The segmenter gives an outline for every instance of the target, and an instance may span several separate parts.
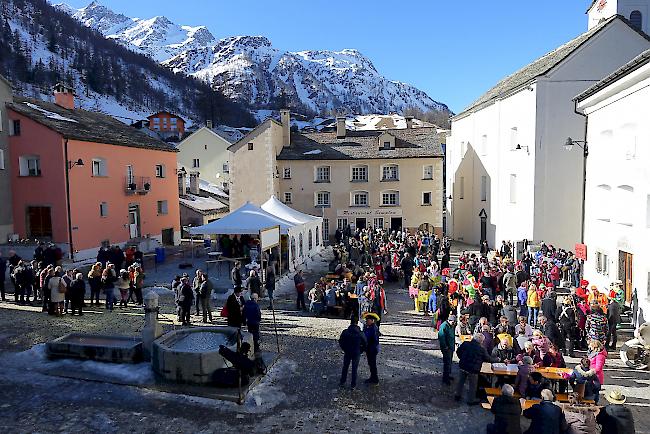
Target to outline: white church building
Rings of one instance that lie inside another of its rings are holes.
[[[587,146],[588,144],[585,234],[588,256],[584,268],[585,278],[602,288],[615,280],[620,280],[625,288],[627,302],[632,303],[635,290],[639,308],[637,318],[638,323],[650,320],[650,149],[647,145],[650,141],[650,124],[648,120],[648,103],[650,99],[650,50],[642,54],[576,98],[578,110],[588,115]]]
[[[447,233],[457,240],[476,245],[485,238],[491,247],[498,247],[502,240],[540,240],[570,250],[582,240],[583,168],[583,153],[577,146],[569,153],[563,145],[568,137],[584,142],[586,123],[584,115],[576,112],[573,98],[650,47],[650,39],[641,29],[648,26],[644,19],[650,0],[625,1],[601,0],[593,3],[588,12],[589,30],[505,78],[463,111],[452,118],[451,134],[447,141]],[[632,4],[639,6],[628,12]]]

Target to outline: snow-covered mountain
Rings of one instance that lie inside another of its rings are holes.
[[[324,113],[334,109],[357,113],[379,113],[402,112],[408,108],[424,111],[448,111],[446,105],[435,101],[424,92],[406,83],[389,80],[377,71],[371,61],[356,50],[329,51],[323,50],[292,52],[276,49],[267,38],[260,36],[236,36],[218,40],[203,26],[195,27],[176,25],[163,16],[149,19],[131,18],[117,13],[94,1],[80,10],[64,4],[55,5],[89,27],[135,51],[145,54],[175,71],[196,77],[215,85],[226,96],[246,103],[255,108],[275,107],[281,103],[290,103],[294,108],[316,113]]]

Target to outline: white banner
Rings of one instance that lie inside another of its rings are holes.
[[[260,230],[259,236],[260,240],[260,246],[262,251],[265,251],[280,244],[280,225],[276,226]]]

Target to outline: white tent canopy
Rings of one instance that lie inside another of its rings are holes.
[[[272,214],[248,202],[239,208],[220,219],[207,224],[189,229],[189,232],[194,235],[216,235],[225,234],[229,235],[258,234],[260,230],[279,225],[281,234],[286,235],[289,233],[289,229],[297,225]]]
[[[295,224],[303,224],[319,220],[319,218],[311,215],[306,214],[289,207],[280,201],[273,195],[265,203],[261,205],[262,209],[280,218]]]

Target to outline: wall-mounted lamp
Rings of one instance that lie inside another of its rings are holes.
[[[68,161],[68,168],[71,169],[76,166],[84,166],[84,161],[80,158],[76,161]]]
[[[515,150],[520,151],[518,150],[523,150],[525,148],[526,151],[528,155],[530,155],[529,146],[527,145],[521,146],[523,145],[518,144],[515,149]]]

